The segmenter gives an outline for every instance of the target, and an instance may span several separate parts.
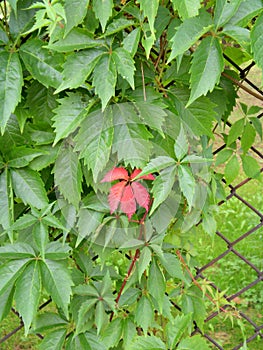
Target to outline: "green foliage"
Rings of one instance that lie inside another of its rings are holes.
[[[227,147],[216,157],[215,167],[225,165],[223,175],[228,185],[238,176],[241,166],[248,177],[260,179],[260,167],[249,151],[258,136],[262,139],[262,127],[257,115],[262,109],[242,105],[243,117],[230,124],[229,117],[237,99],[235,83],[238,77],[235,71],[228,69],[224,54],[243,62],[254,60],[262,69],[262,4],[258,1],[225,0],[204,2],[197,0],[168,1],[148,0],[129,1],[97,0],[66,1],[3,0],[0,5],[0,128],[0,321],[4,320],[13,307],[21,317],[26,335],[40,332],[44,337],[39,349],[166,349],[209,349],[206,340],[200,336],[189,337],[196,324],[202,333],[206,312],[205,295],[194,286],[190,272],[193,266],[190,245],[179,238],[202,220],[208,234],[212,235],[216,229],[213,214],[215,204],[223,198],[213,162],[214,128],[218,123]],[[39,307],[50,298],[53,308],[45,313]],[[240,154],[236,146],[240,143],[242,150]]]

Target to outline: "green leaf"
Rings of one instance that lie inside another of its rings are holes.
[[[102,300],[99,300],[97,304],[96,303],[95,312],[95,323],[97,327],[97,334],[100,334],[102,329],[103,328],[104,328],[108,321],[108,319],[107,315],[105,311],[104,304]]]
[[[107,22],[111,16],[112,14],[112,9],[114,6],[113,0],[93,0],[93,9],[95,13],[96,18],[98,18],[101,24],[102,30],[104,33]]]
[[[99,61],[96,65],[94,71],[93,84],[95,87],[95,91],[99,96],[102,102],[102,110],[104,110],[106,106],[109,101],[115,94],[115,87],[117,79],[117,74],[116,65],[113,59],[112,55],[106,54],[101,57]]]
[[[251,19],[255,17],[262,9],[262,0],[251,0],[249,1],[245,1],[241,2],[241,3],[237,10],[234,14],[232,18],[230,19],[229,23],[243,27],[245,27]]]
[[[36,256],[35,252],[32,247],[28,244],[23,242],[18,242],[13,244],[9,244],[0,247],[0,257],[8,259],[19,259],[32,258]]]
[[[100,57],[106,51],[103,49],[99,49],[94,48],[75,52],[70,54],[66,57],[66,61],[63,66],[64,70],[63,71],[63,79],[62,83],[55,92],[59,92],[68,88],[76,88],[82,86],[85,82],[94,69]]]
[[[263,28],[263,11],[260,16],[257,19],[251,31],[251,43],[253,55],[253,57],[255,61],[261,70],[263,69],[263,38],[262,34]]]
[[[84,329],[85,331],[85,324],[87,321],[87,314],[90,310],[92,308],[96,309],[95,308],[95,304],[97,303],[98,299],[96,298],[90,298],[92,299],[87,299],[83,302],[79,308],[78,312],[78,316],[76,328],[76,333],[79,334],[83,332]],[[95,312],[91,313],[94,314],[94,313]]]
[[[238,159],[236,155],[233,155],[226,165],[225,170],[224,176],[225,174],[226,183],[229,184],[238,176],[240,167]]]
[[[71,249],[68,244],[62,243],[58,241],[54,241],[52,242],[48,242],[46,246],[45,253],[45,255],[46,259],[55,260],[60,260],[67,259],[71,250]]]
[[[160,338],[159,338],[155,336],[148,336],[148,335],[144,337],[138,337],[138,339],[131,345],[130,350],[139,350],[137,349],[144,350],[166,350],[166,346],[165,345]]]
[[[69,145],[65,144],[63,148],[62,146],[56,160],[54,168],[54,175],[55,183],[59,190],[68,202],[72,204],[77,208],[79,204],[81,197],[82,185],[81,187],[82,173],[77,153],[73,151],[73,148]]]
[[[22,273],[30,260],[28,259],[21,259],[17,260],[12,260],[0,266],[0,273],[1,277],[0,282],[0,294],[4,293],[17,279]]]
[[[27,166],[33,159],[41,155],[42,155],[42,151],[38,149],[28,148],[24,146],[19,146],[21,147],[14,147],[8,155],[9,160],[8,162],[8,166],[18,168]]]
[[[14,218],[14,208],[13,197],[11,181],[10,176],[8,169],[5,169],[0,176],[0,196],[1,200],[0,211],[0,223],[3,227],[5,229],[9,229],[13,222]]]
[[[121,17],[121,18],[114,19],[108,26],[106,31],[104,35],[101,37],[104,37],[112,35],[119,32],[128,27],[131,27],[134,23],[134,22],[125,18]]]
[[[25,329],[25,335],[27,335],[32,322],[37,312],[41,291],[41,280],[40,276],[39,263],[35,260],[30,263],[23,272],[23,273],[18,279],[16,283],[16,288],[14,297],[16,302],[16,308],[23,320]]]
[[[182,54],[187,50],[203,35],[211,29],[212,25],[212,21],[210,15],[205,11],[200,11],[199,16],[186,19],[180,26],[171,40],[172,42],[172,50],[169,58],[167,63],[171,62],[173,59]]]
[[[117,153],[119,161],[124,160],[125,164],[129,164],[133,167],[139,168],[144,166],[149,159],[150,154],[151,150],[151,145],[149,142],[149,140],[152,136],[147,129],[142,123],[136,113],[135,109],[131,103],[122,103],[113,105],[112,110],[113,115],[114,135],[112,150],[112,152]]]
[[[73,28],[70,32],[66,37],[55,42],[50,43],[47,47],[48,48],[54,51],[61,52],[72,52],[76,50],[80,50],[84,49],[100,47],[104,44],[104,40],[96,40],[91,36],[90,32],[83,28]]]
[[[68,92],[66,97],[58,100],[60,104],[54,111],[55,115],[52,119],[54,122],[53,126],[56,131],[56,135],[54,143],[55,144],[61,139],[66,137],[77,129],[83,120],[87,113],[88,112],[84,109],[88,106],[84,96],[80,92],[72,93]]]
[[[152,258],[152,254],[151,250],[147,247],[144,247],[141,251],[139,260],[138,261],[138,279],[140,284],[141,278],[141,277],[144,272],[148,266]]]
[[[241,27],[228,24],[229,25],[224,26],[223,31],[224,34],[232,38],[239,44],[248,51],[250,51],[250,32],[247,28],[243,28]]]
[[[201,350],[199,349],[205,350],[209,350],[211,349],[204,338],[199,335],[195,335],[195,336],[183,339],[179,344],[177,348],[179,350]]]
[[[78,238],[76,244],[77,247],[81,241],[85,238],[87,237],[88,238],[91,233],[95,232],[98,227],[101,223],[104,214],[93,210],[90,210],[85,208],[81,208],[79,211],[78,230]]]
[[[66,21],[65,36],[69,33],[72,28],[75,27],[82,22],[86,15],[88,6],[89,4],[89,0],[80,0],[82,1],[76,0],[65,0],[64,8],[65,10]]]
[[[155,30],[154,26],[155,18],[156,18],[159,5],[159,0],[138,0],[139,5],[140,3],[140,8],[143,12],[144,16],[147,17],[148,20],[151,33],[154,35]]]
[[[104,168],[109,160],[111,147],[112,146],[113,138],[112,111],[108,107],[103,113],[99,110],[93,112],[87,115],[87,116],[81,125],[77,136],[75,137],[76,145],[75,147],[76,151],[80,152],[80,157],[84,158],[84,162],[88,168],[92,170],[94,180],[97,181],[98,175]]]
[[[154,318],[154,313],[153,306],[149,299],[145,296],[143,295],[137,304],[135,313],[134,318],[135,321],[138,326],[142,327],[145,334],[147,334],[147,332],[148,328],[152,325]]]
[[[218,165],[226,163],[231,156],[232,156],[233,152],[233,150],[231,149],[224,149],[220,151],[217,155],[216,162],[215,161],[215,166],[219,166]]]
[[[41,332],[46,331],[49,329],[51,329],[57,327],[67,325],[67,321],[61,317],[56,313],[50,312],[43,312],[45,313],[37,314],[37,315],[34,321],[33,328],[34,332]]]
[[[14,112],[16,106],[21,99],[21,94],[23,83],[23,77],[21,65],[18,54],[16,52],[12,52],[0,51],[0,74],[1,78],[0,83],[0,113],[1,117],[0,120],[0,124],[1,132],[4,133],[6,126],[12,112]]]
[[[246,175],[250,178],[258,178],[260,173],[260,166],[256,159],[250,156],[244,155],[246,156],[242,156],[242,163],[243,169]]]
[[[174,150],[176,157],[179,161],[188,153],[189,148],[189,144],[185,134],[183,126],[181,125],[180,133],[179,134],[175,142],[174,146]]]
[[[182,281],[186,281],[186,279],[183,272],[181,264],[178,259],[176,255],[171,253],[164,253],[162,258],[161,256],[160,259],[160,260],[163,266],[168,273],[172,278],[176,278],[182,280]]]
[[[14,287],[14,282],[12,283],[10,283],[9,287],[2,293],[0,293],[0,321],[2,321],[9,313],[13,303]]]
[[[164,138],[164,134],[162,126],[163,126],[165,119],[167,115],[165,111],[165,110],[158,106],[144,101],[143,102],[139,102],[139,101],[134,103],[135,107],[138,111],[140,117],[143,123],[148,126],[152,129],[158,131]]]
[[[244,128],[241,138],[241,146],[244,153],[246,153],[250,148],[253,144],[255,140],[256,134],[255,128],[249,123],[247,123]]]
[[[130,53],[123,48],[119,47],[112,52],[112,56],[116,66],[118,74],[120,74],[123,78],[123,79],[127,80],[133,90],[134,88],[134,73],[135,69],[134,62]]]
[[[174,322],[169,322],[166,327],[166,329],[168,340],[168,344],[169,348],[174,348],[178,342],[179,342],[183,335],[189,328],[191,326],[192,320],[192,314],[187,314],[182,316],[178,316],[172,321]]]
[[[177,170],[175,165],[173,165],[168,167],[161,171],[161,172],[154,181],[152,191],[154,199],[150,214],[151,215],[160,204],[166,200],[166,199],[169,195],[171,191],[175,181],[175,175]]]
[[[155,299],[159,307],[160,312],[162,312],[163,303],[166,287],[165,279],[163,274],[156,260],[157,259],[153,259],[149,269],[149,274],[147,282],[147,287],[149,291],[149,292]]]
[[[216,29],[223,26],[224,24],[228,22],[237,11],[240,4],[243,0],[230,0],[232,1],[226,0],[217,0],[216,2],[214,18]]]
[[[195,193],[195,181],[193,176],[188,166],[179,165],[178,168],[178,177],[180,188],[183,194],[186,198],[189,206],[189,211],[193,205],[193,201]]]
[[[45,336],[39,347],[39,350],[61,350],[63,349],[63,345],[66,337],[66,330],[64,329],[58,329],[52,331]]]
[[[203,135],[207,135],[213,138],[212,128],[215,117],[214,105],[209,99],[205,97],[201,97],[186,108],[186,105],[189,98],[189,92],[185,89],[172,89],[172,97],[176,107],[178,113],[181,118],[185,123],[195,134],[199,136]]]
[[[50,86],[56,88],[61,84],[62,80],[62,75],[60,66],[63,62],[63,57],[59,54],[51,55],[49,51],[45,48],[43,48],[44,44],[42,40],[36,38],[26,41],[20,48],[20,54],[27,69],[33,77],[35,79],[48,88]]]
[[[200,0],[172,0],[173,6],[175,10],[177,10],[181,18],[184,20],[191,17],[196,17],[194,16],[198,15],[198,11],[201,6]]]
[[[47,259],[45,261],[41,261],[41,266],[40,264],[41,269],[42,283],[47,291],[51,296],[56,305],[62,309],[66,317],[68,318],[68,307],[70,300],[71,291],[71,287],[73,284],[68,267],[66,264],[60,261],[55,261]]]
[[[251,117],[249,118],[256,131],[260,137],[262,141],[263,134],[262,133],[262,125],[260,121],[257,117]]]
[[[239,136],[243,133],[244,127],[244,122],[245,122],[244,118],[237,120],[231,127],[227,140],[227,146],[231,145],[232,143],[236,141]]]
[[[133,30],[124,38],[123,43],[123,48],[131,54],[131,58],[132,56],[133,58],[136,53],[138,48],[140,37],[140,28],[136,28]]]
[[[34,226],[32,232],[34,240],[36,244],[36,246],[39,250],[40,254],[41,254],[42,258],[45,258],[45,248],[47,244],[49,239],[48,234],[48,227],[40,221],[36,224]]]
[[[202,95],[206,95],[208,91],[212,91],[220,79],[221,73],[224,68],[224,63],[222,51],[221,47],[217,38],[211,36],[202,40],[201,43],[196,50],[193,55],[193,59],[190,72],[191,72],[190,82],[191,84],[191,93],[189,101],[187,105],[189,106],[192,102]]]
[[[117,346],[121,338],[122,332],[123,331],[122,322],[121,318],[117,318],[108,324],[108,326],[104,330],[102,335],[102,339],[103,341],[109,348]]]
[[[44,146],[39,146],[38,149],[42,151],[42,155],[41,155],[33,160],[30,164],[30,168],[36,171],[40,171],[45,168],[54,163],[57,158],[59,148],[57,145],[53,147],[51,146],[53,145],[42,145]]]
[[[21,169],[12,169],[11,174],[13,186],[17,197],[21,198],[25,204],[28,204],[40,209],[48,205],[48,200],[42,179],[38,173],[28,168]]]
[[[24,215],[19,217],[12,226],[12,229],[17,231],[22,230],[31,226],[37,222],[38,220],[38,218],[33,215],[29,214],[24,214]]]
[[[136,327],[134,323],[131,319],[127,318],[126,317],[123,321],[123,340],[124,348],[126,348],[128,349],[130,345],[136,336],[137,335],[137,331]]]
[[[145,175],[147,175],[151,173],[159,172],[164,169],[173,165],[175,165],[175,159],[172,158],[167,156],[160,156],[158,157],[153,159],[144,167],[142,171],[135,179]]]

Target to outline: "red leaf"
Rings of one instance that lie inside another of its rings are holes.
[[[110,213],[112,214],[118,207],[122,197],[126,183],[126,181],[122,181],[117,183],[110,188],[110,193],[108,197],[108,199],[110,207]]]
[[[142,172],[142,170],[140,169],[135,169],[132,173],[130,177],[131,181],[132,180]],[[138,178],[138,179],[153,180],[156,178],[151,174],[147,174],[149,175],[145,175]]]
[[[122,194],[120,208],[128,217],[130,219],[132,215],[136,212],[136,203],[133,191],[130,185],[127,185],[124,189]]]
[[[134,196],[139,206],[144,207],[148,213],[149,208],[150,196],[147,190],[143,185],[138,182],[133,182],[131,185],[131,186],[133,190]]]
[[[118,168],[115,167],[107,173],[101,181],[102,182],[111,182],[117,180],[127,180],[128,182],[129,176],[127,170],[123,168],[122,167]]]

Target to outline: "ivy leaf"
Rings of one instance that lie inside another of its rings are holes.
[[[0,51],[0,74],[1,78],[0,83],[0,113],[1,117],[0,120],[0,124],[1,132],[4,133],[6,126],[12,112],[14,112],[16,106],[21,99],[21,94],[23,83],[23,77],[21,65],[18,54],[13,52]]]
[[[57,329],[48,333],[44,338],[39,347],[39,350],[62,350],[63,346],[66,336],[66,330],[64,329]]]
[[[250,178],[258,178],[260,174],[260,166],[255,158],[245,155],[246,156],[242,156],[242,164],[245,174]]]
[[[239,136],[243,133],[244,127],[244,122],[245,122],[244,118],[237,120],[231,127],[229,134],[227,138],[227,146],[229,146],[234,142],[236,141]]]
[[[54,110],[55,116],[51,119],[54,121],[53,126],[56,131],[56,136],[54,141],[54,145],[63,138],[67,137],[70,133],[74,132],[83,120],[87,113],[85,109],[87,107],[87,103],[85,99],[82,94],[78,92],[74,93],[69,92],[66,97],[58,100],[60,105]]]
[[[60,261],[56,261],[47,259],[45,261],[41,261],[41,266],[40,264],[41,269],[42,283],[45,288],[52,298],[57,305],[57,306],[61,308],[68,319],[68,307],[70,300],[71,291],[71,287],[73,284],[69,271],[68,266],[64,263]],[[63,286],[63,288],[60,287]]]
[[[149,292],[155,299],[159,307],[160,312],[162,312],[163,303],[166,287],[165,279],[163,274],[156,260],[154,258],[149,269],[149,274],[147,282],[147,287],[149,291]]]
[[[132,104],[128,103],[124,103],[120,104],[115,104],[112,108],[113,115],[114,135],[112,150],[114,153],[117,152],[119,162],[124,159],[125,165],[129,164],[133,167],[140,168],[144,166],[149,159],[150,154],[151,150],[151,145],[149,144],[149,140],[152,136],[146,128],[142,123],[138,117],[134,109]]]
[[[121,167],[114,167],[113,169],[108,172],[107,173],[101,181],[102,182],[111,182],[117,180],[124,180],[128,181],[129,180],[129,176],[128,172],[125,168]]]
[[[154,200],[150,213],[150,216],[160,204],[165,201],[165,200],[169,195],[174,184],[175,180],[175,175],[177,170],[175,165],[173,165],[168,167],[161,171],[161,172],[154,181],[152,191]]]
[[[138,178],[140,174],[140,176],[149,175],[147,174],[158,172],[166,168],[172,166],[170,165],[175,165],[175,161],[173,158],[166,156],[160,156],[158,157],[153,159],[144,167],[142,171],[136,178]]]
[[[224,173],[226,181],[226,184],[229,184],[238,176],[240,167],[238,159],[236,155],[233,155],[226,165],[225,169],[225,173]]]
[[[175,103],[177,111],[180,116],[185,123],[195,134],[199,136],[203,135],[207,135],[213,138],[212,128],[215,117],[215,113],[214,109],[215,105],[206,97],[201,97],[186,108],[186,105],[189,98],[189,92],[185,89],[173,89],[172,92],[173,99]]]
[[[10,259],[16,259],[33,258],[36,256],[35,252],[32,247],[29,244],[21,242],[22,243],[18,242],[13,244],[9,244],[0,247],[0,257]]]
[[[61,148],[55,163],[54,170],[54,175],[55,183],[58,187],[60,191],[68,202],[73,204],[77,208],[79,204],[81,197],[81,187],[82,173],[77,153],[73,151],[73,147],[64,145],[66,146]]]
[[[128,27],[130,27],[135,24],[134,23],[134,22],[125,18],[121,17],[121,18],[114,19],[108,26],[106,31],[104,35],[101,37],[104,37],[112,35],[119,32]]]
[[[56,93],[69,88],[73,89],[78,87],[84,84],[85,80],[87,79],[94,69],[100,57],[106,51],[103,49],[99,49],[94,48],[75,52],[70,54],[66,57],[66,61],[63,67],[64,68],[63,73],[63,80],[61,84],[56,91]]]
[[[8,164],[11,168],[12,167],[18,168],[27,166],[33,159],[43,154],[41,150],[21,146],[19,147],[15,147],[9,152],[8,157],[9,159]]]
[[[180,340],[183,335],[189,328],[189,326],[192,322],[192,313],[181,316],[177,316],[173,321],[174,322],[168,322],[167,327],[166,325],[166,330],[168,337],[168,344],[169,348],[174,348],[176,345]]]
[[[217,155],[216,162],[215,161],[215,166],[219,166],[218,165],[226,163],[231,156],[232,156],[233,152],[233,150],[229,149],[224,149],[220,151]]]
[[[145,296],[143,295],[140,299],[137,305],[135,313],[135,321],[138,326],[142,327],[146,335],[148,328],[152,323],[154,318],[154,313],[153,306],[149,299]]]
[[[60,54],[52,55],[50,53],[46,48],[42,48],[44,44],[42,40],[36,38],[29,40],[20,47],[20,54],[27,69],[33,77],[33,78],[37,80],[42,84],[47,87],[51,86],[57,88],[61,84],[62,80],[62,75],[60,66],[63,61],[63,58]]]
[[[0,196],[1,200],[0,211],[0,223],[3,227],[5,230],[9,229],[13,222],[14,218],[14,205],[12,195],[12,188],[10,176],[8,169],[5,169],[0,176]]]
[[[167,115],[165,111],[160,107],[156,105],[144,101],[142,102],[136,102],[134,103],[135,107],[138,111],[141,119],[144,124],[157,131],[164,137],[164,133],[162,127],[164,123],[165,119]]]
[[[78,230],[78,236],[76,244],[76,248],[82,240],[86,237],[87,237],[96,230],[101,223],[103,218],[104,214],[97,211],[92,210],[84,208],[81,208],[79,211]]]
[[[131,57],[135,57],[134,56],[137,51],[138,45],[139,45],[140,35],[140,28],[136,28],[133,30],[124,38],[123,43],[123,48],[131,54]]]
[[[138,278],[139,282],[141,281],[141,277],[144,272],[148,266],[152,259],[152,253],[150,249],[147,246],[143,248],[140,254],[140,256],[137,267],[138,267]]]
[[[32,232],[34,240],[39,251],[43,259],[45,258],[45,248],[47,244],[49,239],[48,234],[48,227],[40,221],[38,223],[34,225]]]
[[[25,335],[27,335],[29,331],[30,326],[37,312],[41,291],[41,280],[40,276],[39,263],[35,260],[30,263],[23,272],[23,273],[18,279],[16,283],[16,288],[14,297],[16,302],[16,308],[23,320],[25,328]]]
[[[177,348],[179,350],[191,350],[196,349],[209,350],[211,349],[209,345],[207,344],[206,340],[199,335],[196,335],[196,336],[183,339],[179,344]]]
[[[237,25],[242,27],[246,27],[246,26],[250,20],[256,16],[262,8],[262,1],[260,0],[252,0],[248,1],[245,1],[241,2],[241,3],[237,10],[234,14],[232,18],[230,19],[229,24]]]
[[[244,128],[241,138],[241,146],[244,153],[246,153],[250,148],[253,144],[255,140],[256,134],[255,128],[249,123],[247,123]]]
[[[195,181],[193,176],[188,166],[179,165],[178,168],[178,177],[180,188],[182,191],[187,200],[188,206],[189,204],[189,210],[192,206],[195,192]]]
[[[104,33],[108,19],[111,17],[112,13],[112,9],[114,6],[114,4],[112,0],[93,0],[93,9],[95,13],[96,18],[98,18],[101,24],[102,30]]]
[[[144,350],[165,350],[166,348],[165,344],[163,343],[161,339],[155,336],[150,336],[146,335],[145,337],[139,337],[135,342],[131,344],[130,350],[139,350],[137,349]]]
[[[196,17],[194,16],[198,15],[198,11],[201,6],[200,0],[172,0],[173,6],[175,10],[177,10],[181,18],[184,20],[191,17]]]
[[[135,69],[134,62],[129,52],[127,51],[123,48],[119,47],[112,52],[112,56],[116,66],[118,72],[123,78],[123,79],[127,80],[133,90],[134,88],[134,73]]]
[[[75,27],[82,22],[86,15],[88,6],[89,4],[89,0],[80,0],[82,1],[76,0],[65,0],[65,11],[66,21],[65,36],[69,33],[72,28]]]
[[[39,314],[41,313],[38,313],[34,321],[34,323],[33,328],[34,332],[43,332],[53,328],[53,327],[60,326],[65,326],[67,325],[67,321],[61,317],[56,313],[55,313],[47,311],[46,312]]]
[[[220,1],[216,1],[215,11],[214,18],[215,24],[217,29],[222,26],[230,20],[232,16],[236,13],[240,4],[243,0],[230,0],[232,1],[226,0],[218,0]]]
[[[186,19],[180,26],[171,40],[172,42],[172,50],[169,58],[167,63],[171,62],[175,58],[180,55],[181,55],[187,50],[203,35],[211,29],[212,25],[212,21],[210,15],[205,11],[200,11],[199,16]]]
[[[181,125],[180,133],[179,134],[175,142],[174,146],[174,150],[176,158],[180,161],[188,152],[189,148],[189,144],[185,134],[183,126]]]
[[[13,187],[17,197],[21,198],[24,203],[29,204],[38,209],[41,209],[48,205],[48,200],[45,188],[39,173],[34,171],[29,168],[23,168],[19,169],[11,169],[11,175]]]
[[[150,30],[153,36],[155,31],[154,25],[155,19],[156,18],[159,5],[159,0],[138,0],[139,5],[140,3],[140,8],[143,12],[145,17],[147,17],[149,24]]]
[[[261,35],[263,30],[263,11],[260,16],[257,19],[251,31],[251,43],[253,55],[255,61],[260,68],[263,69],[263,36]]]
[[[96,181],[99,174],[104,168],[109,160],[111,148],[113,140],[113,131],[112,116],[111,109],[107,108],[104,112],[98,110],[88,114],[84,121],[81,124],[80,129],[77,136],[75,137],[76,145],[75,147],[76,151],[80,152],[80,157],[84,158],[84,162],[92,171],[94,180]]]
[[[107,315],[105,311],[104,305],[102,300],[99,300],[97,304],[96,303],[95,312],[95,323],[97,327],[97,334],[99,334],[101,333],[101,329],[107,324],[108,319]]]
[[[219,43],[218,39],[211,36],[206,38],[202,40],[200,44],[194,53],[190,72],[191,72],[190,82],[191,84],[191,93],[189,101],[187,105],[188,106],[195,100],[202,95],[206,95],[208,91],[212,91],[217,83],[219,82],[222,70],[224,69],[224,63],[222,51],[221,47]]]
[[[102,335],[102,339],[103,341],[109,348],[117,346],[121,338],[123,329],[122,325],[122,321],[121,318],[117,318],[108,324],[108,325],[106,329],[105,328]]]
[[[14,289],[14,282],[13,282],[9,284],[9,286],[4,292],[0,293],[0,321],[2,321],[9,313],[12,306],[13,301]]]
[[[102,110],[104,110],[111,97],[115,95],[115,87],[117,79],[117,74],[116,65],[113,59],[112,55],[106,54],[101,57],[99,61],[96,65],[94,71],[93,84],[95,87],[95,91],[99,96],[102,102]]]
[[[1,280],[0,281],[0,292],[1,294],[5,292],[17,279],[22,273],[30,260],[28,259],[20,259],[16,260],[12,260],[4,264],[1,264],[0,269]]]
[[[247,28],[243,28],[241,27],[228,24],[224,26],[223,33],[228,36],[232,38],[239,44],[243,47],[249,52],[250,50],[250,32]]]

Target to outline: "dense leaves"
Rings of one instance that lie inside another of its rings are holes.
[[[206,340],[200,335],[190,336],[196,326],[202,335],[207,311],[207,290],[200,291],[192,280],[192,269],[195,265],[192,237],[193,226],[203,221],[203,227],[211,236],[215,231],[214,206],[225,197],[218,178],[228,185],[237,178],[241,170],[250,178],[260,179],[260,166],[250,150],[256,139],[262,138],[260,107],[241,104],[242,117],[229,118],[238,98],[236,86],[241,85],[236,69],[229,67],[229,62],[250,63],[253,59],[262,70],[263,65],[262,36],[263,21],[261,1],[140,0],[136,1],[92,0],[66,1],[2,0],[0,4],[0,201],[0,321],[8,315],[12,307],[21,317],[26,334],[39,333],[44,336],[39,349],[93,350],[120,349],[209,349]],[[225,142],[224,149],[218,153],[213,164],[213,152],[218,145],[215,134]],[[44,312],[40,309],[49,304],[51,308]]]

